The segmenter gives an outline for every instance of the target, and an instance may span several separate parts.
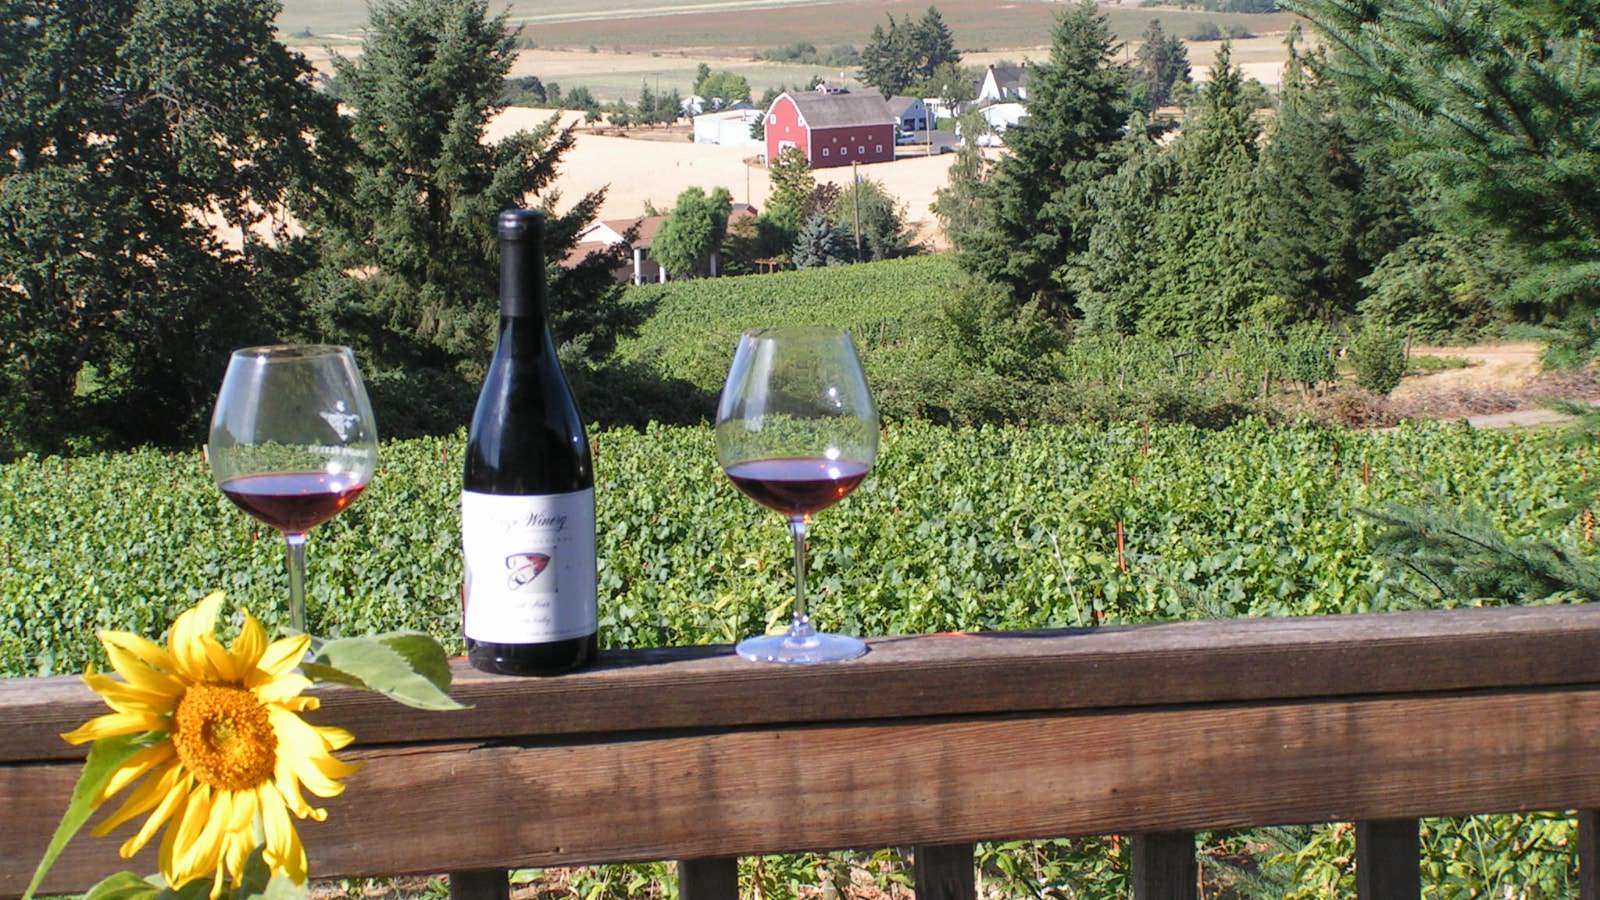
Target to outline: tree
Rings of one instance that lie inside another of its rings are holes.
[[[672,211],[658,229],[651,246],[651,254],[669,273],[682,277],[691,277],[703,262],[722,245],[731,208],[731,196],[726,188],[718,187],[708,195],[700,187],[692,187],[681,192]]]
[[[113,0],[92,4],[0,0],[0,344],[7,362],[0,370],[0,458],[27,450],[59,450],[69,438],[118,444],[191,440],[202,426],[229,349],[243,343],[297,336],[300,319],[289,297],[306,261],[305,245],[287,229],[288,215],[313,209],[338,192],[336,160],[345,146],[333,100],[317,92],[310,65],[275,39],[277,4],[266,0]],[[196,211],[212,211],[223,227],[202,219]]]
[[[839,192],[831,205],[833,220],[840,231],[850,232],[853,251],[855,246],[856,224],[859,220],[860,253],[857,261],[876,261],[906,255],[911,249],[914,237],[905,224],[907,208],[905,203],[897,200],[880,182],[870,178],[860,178]]]
[[[980,135],[987,132],[987,122],[974,111],[962,116],[960,121],[962,139],[947,174],[947,184],[937,190],[931,208],[940,221],[947,240],[954,246],[971,245],[977,232],[991,220],[993,215],[987,204],[985,185],[991,168],[978,141]]]
[[[751,100],[751,89],[748,81],[744,76],[726,71],[708,72],[706,76],[697,80],[693,92],[709,101],[714,101],[718,107],[745,100]]]
[[[914,96],[925,98],[937,98],[950,115],[955,116],[963,106],[975,99],[980,75],[974,70],[953,62],[945,62],[938,66],[927,79],[909,89]]]
[[[769,178],[771,190],[764,215],[787,230],[790,235],[795,234],[803,223],[806,205],[816,186],[816,181],[804,154],[796,146],[784,149],[769,167]]]
[[[1159,19],[1152,19],[1140,38],[1141,44],[1135,56],[1136,62],[1131,74],[1138,104],[1149,113],[1168,104],[1171,99],[1174,86],[1180,82],[1191,82],[1190,68],[1185,43],[1176,35],[1170,35],[1162,28]]]
[[[799,230],[792,252],[792,258],[797,268],[839,265],[848,262],[851,254],[849,236],[836,226],[824,214],[818,213],[811,216]]]
[[[572,269],[559,266],[603,201],[603,190],[584,195],[564,213],[556,214],[552,189],[562,156],[574,145],[571,129],[557,129],[557,119],[490,144],[483,139],[487,122],[499,109],[499,86],[513,60],[513,34],[505,28],[505,14],[489,17],[486,0],[390,0],[374,6],[362,54],[335,63],[349,86],[352,128],[360,149],[352,165],[353,188],[307,225],[324,244],[323,266],[308,294],[330,332],[346,331],[366,342],[364,349],[379,365],[451,368],[474,377],[488,357],[496,326],[497,248],[493,223],[498,210],[529,204],[551,213],[545,251],[551,264],[549,303],[552,327],[559,342],[584,347],[592,357],[606,353],[625,317],[610,272],[624,262],[620,251],[593,254]]]
[[[898,93],[908,81],[897,56],[895,37],[897,25],[891,14],[887,33],[881,25],[876,25],[862,53],[859,77],[863,83],[876,88],[887,98]]]
[[[1297,317],[1331,318],[1354,312],[1362,295],[1362,282],[1381,258],[1405,240],[1411,230],[1408,199],[1381,159],[1361,159],[1361,139],[1342,109],[1333,87],[1318,77],[1312,64],[1296,47],[1296,35],[1291,35],[1279,110],[1260,160],[1257,189],[1263,204],[1262,232],[1255,248],[1267,288],[1287,300]]]
[[[1089,198],[1099,213],[1094,222],[1085,252],[1075,259],[1069,271],[1069,282],[1076,294],[1087,332],[1133,334],[1137,329],[1152,288],[1152,277],[1156,264],[1158,213],[1175,180],[1174,156],[1152,140],[1143,114],[1133,115],[1124,138],[1113,148],[1113,156],[1120,161],[1118,168],[1095,185]]]
[[[1140,331],[1163,335],[1202,336],[1231,331],[1251,305],[1264,296],[1262,277],[1253,250],[1260,237],[1261,204],[1255,181],[1258,129],[1240,68],[1231,63],[1230,47],[1226,43],[1217,53],[1210,82],[1201,95],[1201,108],[1176,144],[1176,176],[1157,213],[1150,287],[1140,320]]]
[[[1089,190],[1112,166],[1106,150],[1119,139],[1129,108],[1124,76],[1112,63],[1114,40],[1105,16],[1098,13],[1095,4],[1086,0],[1067,7],[1053,30],[1050,58],[1031,70],[1029,118],[1005,132],[1010,153],[1000,159],[985,189],[992,218],[987,227],[962,236],[957,246],[963,267],[983,278],[1006,285],[1019,303],[1037,295],[1050,315],[1070,314],[1075,308],[1075,297],[1066,279],[1069,262],[1086,248],[1095,212]]]
[[[913,33],[916,51],[915,66],[916,74],[923,80],[931,77],[942,65],[959,65],[961,58],[954,45],[953,35],[935,6],[930,5]]]
[[[1439,3],[1422,0],[1350,3],[1343,0],[1290,0],[1281,5],[1310,19],[1332,49],[1326,72],[1388,131],[1390,149],[1403,170],[1427,181],[1437,194],[1443,223],[1461,235],[1497,238],[1524,257],[1523,272],[1513,289],[1521,298],[1557,314],[1600,306],[1600,129],[1600,70],[1594,63],[1594,39],[1600,28],[1600,9],[1591,3],[1508,0],[1497,3]]]

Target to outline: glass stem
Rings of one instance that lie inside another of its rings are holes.
[[[796,595],[791,624],[789,633],[791,637],[806,637],[815,633],[809,621],[809,614],[807,604],[806,577],[807,560],[806,553],[806,525],[804,517],[794,517],[789,523],[794,542]]]
[[[305,553],[306,535],[302,533],[285,533],[290,590],[290,608],[291,626],[296,633],[306,633],[305,594]]]

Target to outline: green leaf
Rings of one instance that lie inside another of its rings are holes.
[[[102,739],[93,744],[65,812],[21,900],[30,900],[65,846],[87,821],[98,806],[97,798],[118,768],[136,754],[166,738],[164,733],[142,733]]]
[[[83,900],[148,900],[156,895],[160,889],[148,880],[133,873],[124,871],[107,877],[92,887],[84,896]]]
[[[153,900],[209,900],[211,890],[214,884],[214,877],[198,877],[175,889],[168,887],[162,888]]]
[[[428,635],[411,632],[397,632],[382,635],[334,640],[323,645],[315,659],[302,665],[303,672],[315,681],[336,683],[375,691],[407,706],[430,710],[451,710],[467,708],[449,697],[451,677],[446,655],[441,645]]]

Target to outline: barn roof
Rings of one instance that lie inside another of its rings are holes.
[[[889,105],[878,93],[848,94],[821,94],[805,92],[787,94],[797,107],[805,123],[812,128],[826,128],[865,125],[879,125],[892,124],[897,117],[891,110]]]

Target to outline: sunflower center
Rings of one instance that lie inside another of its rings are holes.
[[[199,781],[216,789],[237,790],[252,788],[270,779],[273,775],[277,740],[264,705],[249,691],[231,686],[201,684],[188,687],[174,714],[172,738],[178,758]]]

